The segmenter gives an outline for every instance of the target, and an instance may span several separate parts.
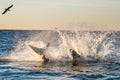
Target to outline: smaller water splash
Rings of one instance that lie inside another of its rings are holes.
[[[62,54],[64,50],[64,52],[68,53],[67,54],[71,59],[71,61],[73,57],[72,56],[70,52],[70,48],[67,43],[67,41],[59,30],[56,31],[58,32],[60,37],[61,37],[62,41],[62,42],[59,47],[59,51],[63,51],[61,52]]]
[[[2,59],[12,61],[43,61],[42,56],[35,53],[35,51],[34,51],[29,47],[28,42],[23,43],[25,42],[22,41],[19,41],[17,45],[16,43],[15,49],[9,52],[11,54],[8,54],[3,57],[2,58]],[[35,42],[30,42],[33,43],[35,44]],[[36,46],[38,46],[37,44]],[[42,46],[43,46],[43,45],[42,44]],[[41,47],[41,46],[40,45],[40,47]]]

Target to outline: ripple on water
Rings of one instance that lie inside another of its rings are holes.
[[[35,62],[31,63],[33,62],[21,62],[23,63],[19,62],[10,62],[2,63],[1,61],[0,66],[0,80],[62,80],[60,79],[65,80],[107,80],[105,79],[110,80],[119,80],[120,76],[120,69],[117,68],[120,68],[119,64],[113,63],[115,64],[105,64],[93,63],[88,65],[88,62],[87,65],[85,64],[78,66],[76,66],[74,67],[70,65],[54,66],[56,64],[52,64],[52,66],[48,64],[46,67],[35,67]]]

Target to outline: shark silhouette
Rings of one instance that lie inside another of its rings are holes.
[[[41,58],[45,61],[43,62],[46,63],[50,60],[49,59],[48,60],[44,54],[45,49],[46,50],[49,45],[50,44],[46,45],[46,48],[38,48],[31,45],[28,46],[39,55],[40,55],[44,56]],[[72,52],[73,61],[72,59],[72,64],[73,66],[77,66],[78,65],[77,58],[81,56],[75,51],[76,50],[70,49],[71,54]]]
[[[72,54],[73,59],[72,64],[73,66],[77,66],[78,65],[77,58],[81,56],[75,51],[76,50],[70,49],[70,51]]]
[[[38,48],[34,46],[30,45],[28,45],[29,47],[39,55],[41,55],[43,60],[43,63],[46,63],[50,60],[47,58],[46,57],[44,54],[44,51],[48,48],[49,44],[50,43],[48,43],[45,48]]]
[[[5,9],[5,11],[1,14],[4,15],[8,10],[9,12],[11,7],[12,9],[13,5],[13,3],[12,5]]]

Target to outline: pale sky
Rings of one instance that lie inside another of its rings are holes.
[[[3,29],[39,29],[39,30],[43,29],[47,29],[64,28],[74,28],[79,27],[79,29],[82,29],[83,27],[81,24],[85,23],[84,28],[85,30],[89,30],[86,28],[93,29],[91,28],[95,28],[97,29],[98,27],[93,27],[92,25],[96,24],[100,26],[101,25],[110,25],[109,27],[104,26],[103,29],[114,29],[120,30],[119,25],[120,27],[120,0],[0,0],[0,28]],[[8,7],[12,4],[14,4],[14,6],[10,9],[12,10],[8,12],[4,15],[2,15],[3,10]],[[93,24],[90,26],[86,26],[90,24]],[[100,28],[102,29],[101,27],[98,28]]]

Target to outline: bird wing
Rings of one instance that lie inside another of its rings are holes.
[[[12,8],[14,6],[12,5],[9,7],[7,8]]]
[[[7,8],[2,14],[2,15],[6,13],[7,12]]]

